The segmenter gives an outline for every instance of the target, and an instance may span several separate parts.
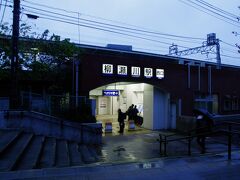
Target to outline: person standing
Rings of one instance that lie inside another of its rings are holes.
[[[131,120],[133,120],[133,112],[134,104],[133,104],[128,108],[127,113],[128,117],[128,121]]]
[[[137,117],[139,112],[136,105],[135,105],[133,109],[132,108],[132,113],[133,119],[136,125],[137,121]]]
[[[212,118],[210,113],[206,110],[201,110],[204,112],[196,112],[198,110],[195,110],[196,121],[196,128],[197,142],[201,149],[201,153],[204,154],[206,150],[205,144],[206,136],[209,136],[212,131],[214,124],[214,122]]]
[[[118,109],[118,118],[119,126],[120,128],[119,133],[123,133],[124,131],[125,124],[124,121],[125,117],[125,113],[122,112],[121,109]]]

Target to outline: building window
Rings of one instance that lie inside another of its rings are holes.
[[[233,97],[232,102],[232,110],[238,110],[239,106],[239,101],[237,97]]]
[[[218,114],[218,95],[216,94],[211,95],[211,96],[207,94],[203,93],[197,93],[195,96],[194,108],[199,108],[208,110],[211,113]]]
[[[240,110],[240,99],[236,96],[226,95],[224,98],[224,110],[227,111],[235,111]]]
[[[231,100],[229,99],[224,99],[224,110],[226,111],[230,111],[231,109]]]

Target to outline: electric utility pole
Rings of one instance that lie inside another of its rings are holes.
[[[14,0],[13,19],[13,23],[12,28],[13,26],[12,35],[12,46],[11,65],[11,85],[10,104],[10,109],[18,109],[20,104],[19,92],[18,83],[18,49],[19,31],[19,25],[20,7],[20,0]]]

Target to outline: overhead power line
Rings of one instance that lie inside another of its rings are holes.
[[[203,0],[195,0],[202,4],[217,11],[226,15],[227,16],[231,17],[235,19],[239,19],[239,16],[236,15],[232,13],[228,12],[224,10],[209,3]]]
[[[52,18],[63,20],[76,23],[80,23],[80,25],[82,24],[89,25],[102,28],[107,28],[107,29],[119,31],[128,33],[141,35],[143,36],[152,37],[160,39],[165,39],[174,41],[178,41],[190,43],[195,43],[199,44],[199,42],[195,41],[185,40],[173,38],[165,37],[160,37],[156,35],[152,34],[146,34],[140,31],[132,31],[128,29],[122,29],[116,26],[110,27],[112,26],[104,25],[105,24],[101,25],[100,23],[100,25],[93,22],[93,23],[86,22],[82,22],[78,21],[74,18],[73,19],[67,18],[62,18],[64,17],[59,18],[59,16],[55,16],[43,13],[41,13],[34,11],[29,10],[25,10],[25,12],[33,13],[38,15],[51,17]]]
[[[203,40],[203,38],[198,38],[182,36],[175,35],[163,33],[156,32],[144,30],[140,29],[132,28],[124,26],[115,25],[92,20],[82,18],[78,18],[81,20],[90,22],[103,25],[114,27],[125,29],[131,30],[132,31],[136,31],[145,33],[158,35],[163,36],[169,36],[178,38],[189,39],[199,40]],[[74,19],[79,19],[76,17],[67,15],[59,13],[57,13],[52,11],[44,10],[37,8],[31,6],[23,5],[23,7],[27,7],[28,8],[33,9],[44,12],[53,14],[66,17]]]
[[[2,0],[0,1],[0,5],[2,4]],[[1,11],[1,6],[0,7],[0,13]]]
[[[235,56],[236,57],[228,55],[224,54],[222,54],[220,55],[226,57],[240,60],[240,57],[237,57]]]
[[[231,44],[221,40],[219,41],[229,46],[237,48],[236,47],[236,45]]]
[[[115,25],[113,24],[105,23],[98,21],[91,20],[82,18],[79,19],[83,20],[88,21],[105,25],[118,27],[119,28],[130,29],[128,30],[138,31],[146,33],[155,34],[157,35],[168,36],[179,38],[188,39],[200,40],[204,40],[203,38],[199,38],[186,36],[175,35],[166,33],[154,32],[156,31],[143,30],[143,28],[140,29],[128,27],[126,26]],[[53,14],[67,17],[77,19],[77,17],[71,16],[64,14],[59,13],[51,11],[45,10],[31,6],[27,5],[23,5],[23,6],[40,11],[43,11],[49,13],[53,13]],[[82,14],[83,13],[73,11],[63,10],[65,9],[56,8],[49,6],[44,5],[37,3],[33,3],[31,2],[31,4],[35,4],[36,5],[53,9],[63,11],[70,13],[78,13]],[[24,2],[26,2],[30,3],[30,1],[25,0]],[[131,26],[133,26],[132,24]]]
[[[204,13],[216,18],[227,23],[237,27],[240,27],[239,22],[240,24],[240,22],[237,21],[227,17],[225,19],[224,15],[222,15],[213,11],[213,12],[210,10],[206,8],[202,7],[198,4],[188,0],[177,0],[184,4]]]
[[[147,37],[152,37],[171,40],[178,41],[193,43],[198,43],[197,41],[195,42],[190,40],[204,40],[206,39],[200,38],[188,37],[156,32],[154,31],[150,31],[142,29],[133,28],[128,26],[122,26],[109,23],[103,23],[105,22],[90,20],[92,19],[81,18],[81,23],[78,22],[79,18],[74,16],[64,14],[53,11],[49,11],[45,9],[35,8],[37,7],[30,6],[23,4],[22,6],[24,9],[23,13],[31,12],[35,14],[41,15],[40,18],[51,20],[74,25],[99,30],[112,33],[130,37],[146,40],[163,44],[168,45],[168,46],[173,44],[171,43],[149,38]],[[69,13],[78,13],[80,12],[69,11],[58,8],[55,8],[37,3],[31,3],[36,5],[53,9]],[[237,47],[228,43],[224,42],[225,44],[230,45],[232,46],[230,47]],[[171,37],[181,38],[179,39],[169,38]],[[31,1],[25,0],[22,2],[29,2]],[[183,46],[179,46],[185,48],[190,48]],[[226,51],[228,50],[223,49],[222,50]],[[151,50],[149,49],[144,49],[147,50]],[[197,0],[195,1],[199,1],[201,0]],[[7,0],[5,0],[6,3]],[[230,52],[229,49],[228,52]]]
[[[113,30],[107,29],[100,27],[98,27],[91,25],[84,24],[80,23],[78,24],[77,22],[73,22],[62,19],[61,21],[61,19],[57,19],[52,17],[44,16],[40,16],[40,18],[56,21],[69,24],[78,26],[79,25],[83,27],[90,28],[92,29],[104,31],[116,34],[132,37],[136,38],[150,41],[159,43],[169,45],[171,45],[171,43],[169,43],[157,40],[152,39],[139,36],[138,36],[131,34],[126,33]],[[187,47],[182,46],[182,47],[187,48]]]
[[[229,17],[224,15],[219,11],[212,10],[212,9],[207,6],[205,6],[200,2],[197,0],[194,2],[191,0],[185,0],[188,1],[190,3],[191,3],[200,7],[203,9],[204,9],[208,11],[221,17],[233,22],[234,23],[238,23],[239,25],[240,21],[239,23],[236,19],[233,19]]]
[[[5,3],[2,16],[0,23],[1,26],[3,21],[4,18],[5,12],[7,6],[7,2],[9,1],[6,0]],[[1,3],[2,5],[2,2]]]

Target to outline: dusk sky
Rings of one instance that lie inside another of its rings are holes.
[[[220,40],[222,63],[227,63],[240,65],[240,55],[237,51],[235,44],[240,42],[240,36],[235,36],[232,31],[239,32],[240,26],[240,22],[238,22],[236,17],[240,17],[239,0],[233,0],[229,1],[223,0],[209,0],[207,1],[197,0],[104,0],[39,0],[21,0],[22,9],[21,21],[27,23],[33,27],[33,31],[40,33],[47,29],[52,33],[59,35],[63,38],[70,38],[72,42],[101,46],[106,46],[106,44],[113,44],[132,45],[134,50],[139,51],[150,52],[158,54],[168,54],[168,48],[173,43],[179,45],[179,50],[201,46],[206,39],[208,33],[215,33]],[[12,23],[12,8],[7,6],[5,12],[2,22],[8,22]],[[203,60],[207,59],[212,62],[215,62],[215,55],[205,55],[190,56],[188,57]],[[3,15],[6,0],[1,0],[0,21]],[[40,17],[35,20],[27,18],[26,14],[34,14]],[[6,5],[13,5],[12,0],[9,0]],[[146,33],[142,31],[150,31],[155,33]],[[159,35],[159,33],[167,34],[169,35]],[[174,37],[180,35],[185,37]],[[138,31],[131,30],[136,28]],[[207,7],[205,2],[209,3]]]

